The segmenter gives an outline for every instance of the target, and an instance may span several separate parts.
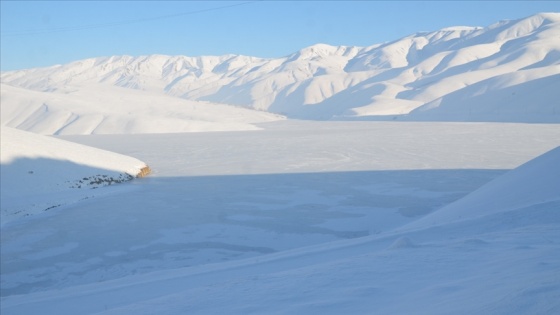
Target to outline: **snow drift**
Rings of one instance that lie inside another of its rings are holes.
[[[123,155],[53,138],[2,126],[1,131],[1,149],[0,153],[1,181],[1,220],[3,225],[16,218],[40,212],[108,192],[94,189],[131,180],[135,177],[141,177],[149,174],[149,167],[143,162],[137,159]]]
[[[482,216],[489,216],[497,213],[536,206],[553,202],[560,203],[560,146],[499,177],[468,195],[417,221],[404,227],[405,229],[424,228],[434,225],[440,225],[463,220],[472,220]]]

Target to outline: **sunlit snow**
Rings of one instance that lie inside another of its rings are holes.
[[[242,112],[250,120],[222,118],[240,113],[219,105],[200,104],[196,101],[226,104],[284,115],[290,118],[319,120],[342,119],[515,122],[560,123],[560,93],[557,88],[560,70],[560,13],[543,13],[518,20],[501,22],[484,28],[449,28],[433,32],[421,32],[390,42],[364,47],[333,46],[318,44],[281,58],[271,59],[232,55],[195,57],[154,55],[146,56],[117,56],[87,59],[64,65],[2,73],[2,83],[21,88],[26,92],[2,86],[2,123],[12,127],[44,133],[78,134],[103,133],[174,132],[212,130],[246,130],[252,128],[247,123],[280,119],[269,114]],[[91,104],[103,106],[106,112],[102,115],[84,111],[83,107]],[[36,95],[34,105],[29,99],[28,89],[48,94]],[[212,111],[212,115],[199,116],[202,106]],[[45,121],[53,121],[51,130],[42,125]],[[220,111],[231,111],[232,115],[215,115]],[[163,130],[156,128],[156,122],[166,126]],[[8,111],[3,107],[19,104]],[[67,102],[79,96],[80,102]],[[109,106],[114,103],[120,107]]]

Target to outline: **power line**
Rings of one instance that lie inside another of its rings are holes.
[[[217,7],[186,12],[161,16],[136,19],[114,22],[77,26],[63,27],[40,30],[33,30],[9,32],[1,32],[1,36],[15,36],[36,35],[54,33],[73,31],[77,31],[94,29],[111,27],[127,25],[173,18],[190,15],[226,9],[249,4],[256,2],[262,1],[264,0],[256,0],[254,1],[249,1]]]

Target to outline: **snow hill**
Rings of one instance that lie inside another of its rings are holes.
[[[1,131],[1,140],[0,163],[1,182],[0,193],[2,197],[1,210],[1,221],[3,225],[15,219],[44,211],[98,195],[109,191],[98,189],[94,194],[94,189],[131,180],[135,177],[143,176],[148,173],[149,169],[145,163],[137,159],[123,155],[53,138],[2,126]]]
[[[472,220],[480,217],[493,215],[497,213],[537,206],[541,204],[560,203],[560,146],[517,168],[494,180],[461,199],[444,207],[433,213],[405,227],[405,229],[424,228],[434,225],[441,225],[464,220]]]
[[[35,91],[2,84],[1,89],[1,121],[3,125],[42,134],[124,134],[147,133],[170,133],[200,131],[218,131],[257,130],[255,123],[266,122],[285,119],[281,116],[248,109],[205,102],[190,101],[165,95],[101,84],[63,87],[52,92]]]
[[[560,78],[560,13],[542,13],[519,20],[503,21],[487,27],[452,27],[432,32],[421,32],[390,42],[364,47],[333,46],[317,44],[281,58],[271,59],[234,55],[193,57],[153,55],[136,57],[118,56],[87,59],[64,65],[2,73],[2,124],[23,129],[51,133],[153,132],[155,124],[177,131],[207,128],[198,125],[192,129],[190,120],[208,122],[210,130],[241,129],[254,122],[279,119],[262,113],[241,112],[218,105],[195,103],[200,101],[232,105],[303,119],[391,119],[457,121],[560,122],[560,92],[557,88]],[[123,98],[126,109],[107,108],[103,104]],[[131,90],[143,93],[142,99],[123,94]],[[112,126],[115,122],[133,125],[130,130]],[[213,108],[202,118],[193,113],[203,109]],[[230,112],[250,119],[232,119]],[[192,107],[188,111],[177,107]]]

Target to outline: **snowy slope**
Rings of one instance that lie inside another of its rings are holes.
[[[554,314],[560,311],[559,225],[560,193],[557,189],[559,166],[559,125],[515,124],[407,123],[408,133],[401,133],[403,123],[339,122],[298,123],[288,122],[275,123],[261,132],[215,133],[171,135],[99,135],[71,138],[148,157],[161,172],[118,194],[85,201],[78,206],[2,229],[2,314],[236,314],[349,314]],[[437,211],[432,214],[403,215],[403,205],[417,211],[418,204]],[[253,174],[248,156],[281,156],[256,165]],[[357,146],[366,134],[371,136],[364,146]],[[524,164],[509,173],[495,168],[509,168]],[[300,173],[273,173],[288,169]],[[400,170],[391,170],[397,160]],[[545,154],[527,163],[532,156]],[[486,205],[482,210],[471,208]]]
[[[487,79],[446,95],[415,109],[407,116],[401,119],[419,121],[425,120],[438,121],[486,121],[490,120],[500,122],[558,123],[558,113],[560,113],[560,103],[558,99],[558,85],[560,81],[560,65],[542,68],[522,70]]]
[[[1,221],[3,225],[15,219],[27,216],[109,192],[102,189],[93,191],[93,189],[128,181],[137,176],[145,174],[148,169],[145,163],[137,159],[123,155],[53,138],[2,126],[1,133],[0,165],[1,169]]]
[[[472,121],[560,122],[557,88],[560,60],[560,13],[543,13],[518,20],[505,21],[486,27],[452,27],[432,32],[421,32],[390,42],[364,47],[333,46],[318,44],[301,50],[283,58],[267,59],[235,55],[194,57],[153,55],[136,57],[118,56],[88,59],[64,65],[2,73],[2,83],[22,88],[51,93],[71,87],[79,91],[102,84],[149,92],[194,101],[207,101],[240,106],[282,114],[292,118],[317,119],[346,119],[360,117],[384,119],[435,120]],[[13,91],[4,87],[1,93],[6,99]],[[218,120],[222,117],[214,113]]]
[[[76,88],[69,86],[49,92],[34,91],[2,84],[1,89],[1,124],[7,126],[43,134],[116,134],[189,132],[194,131],[217,131],[258,130],[254,123],[265,122],[284,119],[280,116],[247,109],[205,102],[190,101],[159,94],[104,85],[87,85]]]
[[[494,180],[465,197],[411,224],[404,227],[404,229],[425,228],[434,225],[440,225],[463,220],[472,220],[480,217],[493,215],[497,213],[532,207],[550,203],[560,204],[560,146],[551,151]]]

